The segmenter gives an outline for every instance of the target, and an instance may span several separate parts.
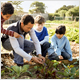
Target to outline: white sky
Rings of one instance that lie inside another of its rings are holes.
[[[36,1],[42,2],[46,5],[44,6],[47,6],[46,11],[49,13],[53,13],[58,9],[64,5],[69,6],[67,5],[72,5],[79,6],[79,0],[68,1],[66,0],[64,1],[60,0],[56,1],[52,0],[42,0],[44,1],[40,0],[38,0]],[[22,2],[21,6],[25,12],[29,12],[28,11],[30,8],[31,3],[35,1],[36,0],[31,1],[33,0],[30,1],[30,0],[25,1],[23,0],[25,2]],[[7,1],[9,0],[5,0]],[[20,0],[16,0],[18,1]],[[2,0],[1,2],[3,2]]]

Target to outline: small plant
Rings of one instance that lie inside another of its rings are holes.
[[[11,71],[13,72],[8,75],[11,76],[15,74],[16,74],[17,77],[15,78],[17,78],[24,73],[27,72],[31,75],[33,75],[27,70],[29,67],[29,65],[25,65],[22,67],[23,66],[18,67],[20,66],[12,66],[11,68],[7,67],[5,67]]]
[[[63,65],[65,69],[63,73],[62,72],[58,72],[58,73],[68,77],[70,79],[74,79],[79,77],[79,68],[77,69],[73,66],[75,65],[71,65],[67,64],[69,65],[67,66],[62,63],[62,65]]]
[[[48,79],[49,78],[56,79],[56,70],[53,66],[53,61],[51,61],[48,59],[47,58],[46,63],[48,65],[44,66],[43,64],[43,66],[39,64],[40,65],[34,66],[34,69],[37,71],[35,73],[37,74],[37,78],[42,79]]]

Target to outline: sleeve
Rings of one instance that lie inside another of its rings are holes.
[[[72,58],[72,53],[69,41],[67,38],[66,42],[65,49],[67,53],[71,55],[71,58],[68,60],[70,61],[74,60]]]
[[[41,54],[41,47],[38,39],[35,33],[33,28],[32,28],[29,33],[31,37],[31,38],[34,43],[36,49],[37,55],[40,54]]]
[[[45,38],[41,41],[40,42],[41,46],[44,42],[48,42],[49,40],[49,36],[45,36]]]
[[[16,38],[14,37],[9,36],[10,42],[12,46],[12,47],[16,53],[23,57],[24,58],[29,61],[31,60],[32,56],[31,56],[24,51],[19,47],[19,44]],[[15,43],[16,43],[16,44],[15,45]]]
[[[2,24],[1,27],[1,33],[8,35],[13,37],[14,35],[14,31],[7,30],[3,29]]]

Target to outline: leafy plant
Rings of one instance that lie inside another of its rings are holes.
[[[65,68],[64,73],[62,75],[70,77],[70,79],[76,79],[74,78],[79,77],[79,69],[77,70],[73,65],[69,65],[67,66],[62,63]]]
[[[40,64],[34,67],[36,71],[35,73],[37,74],[37,78],[42,79],[40,78],[46,79],[50,78],[48,77],[55,79],[56,77],[56,70],[53,66],[53,61],[50,61],[48,58],[46,61],[47,66],[46,64],[46,66],[42,65],[44,66],[40,65]]]
[[[23,66],[18,67],[20,66],[13,66],[10,68],[6,66],[6,68],[10,70],[11,71],[13,72],[9,74],[11,76],[15,74],[16,74],[17,78],[22,74],[26,72],[28,72],[32,77],[32,74],[27,70],[29,67],[29,65],[25,65],[22,67]]]

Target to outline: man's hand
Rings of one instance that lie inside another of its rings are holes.
[[[42,62],[45,63],[45,59],[42,55],[41,57],[41,54],[38,54],[38,56],[41,60],[42,58]]]
[[[15,32],[14,33],[14,37],[17,38],[21,37],[22,39],[22,36]]]
[[[42,60],[40,58],[36,57],[32,57],[32,59],[30,59],[37,63],[42,64],[43,64]]]
[[[63,58],[60,54],[59,59],[63,59]]]

